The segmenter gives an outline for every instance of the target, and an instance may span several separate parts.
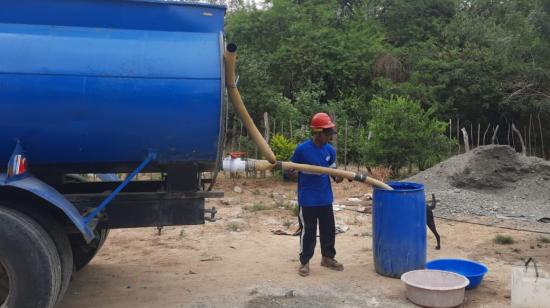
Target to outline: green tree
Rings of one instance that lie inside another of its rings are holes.
[[[370,102],[373,113],[373,117],[368,124],[368,129],[372,135],[371,139],[366,143],[366,155],[372,164],[382,164],[392,169],[393,173],[398,174],[400,169],[407,164],[413,162],[418,164],[422,167],[426,167],[426,162],[436,160],[441,153],[447,148],[447,140],[444,135],[446,123],[437,120],[434,116],[432,110],[424,111],[419,102],[398,96],[387,99],[376,97]]]

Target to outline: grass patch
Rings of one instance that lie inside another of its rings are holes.
[[[230,223],[227,228],[228,228],[228,230],[235,232],[240,230],[238,229],[240,229],[238,224],[234,223]]]
[[[290,203],[286,202],[285,202],[280,205],[281,206],[290,211],[293,215],[294,216],[298,217],[299,215],[299,206],[297,205],[291,205]]]
[[[182,228],[180,231],[180,235],[179,233],[180,238],[185,238],[186,236],[185,229]]]
[[[515,243],[514,239],[510,236],[506,235],[497,235],[493,240],[494,243],[501,245],[507,245]]]
[[[248,206],[244,207],[245,210],[253,212],[261,211],[269,209],[268,207],[261,203],[256,203],[251,206]]]
[[[299,215],[300,210],[298,205],[291,206],[291,209],[290,209],[292,213],[294,216],[298,217]]]
[[[538,238],[538,241],[541,243],[550,243],[550,237],[546,237],[542,236]]]

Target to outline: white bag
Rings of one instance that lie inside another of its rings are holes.
[[[516,266],[512,268],[512,281],[511,300],[513,308],[545,308],[550,307],[550,274],[537,267],[535,262],[531,257],[526,261],[525,266]],[[533,262],[533,267],[529,267],[529,263]]]

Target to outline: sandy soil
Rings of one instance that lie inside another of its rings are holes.
[[[295,197],[294,184],[269,179],[257,180],[234,180],[226,179],[216,188],[226,190],[225,204],[218,199],[209,200],[207,205],[219,208],[218,221],[197,226],[166,227],[159,236],[155,228],[114,230],[98,256],[84,269],[75,276],[61,307],[308,307],[415,307],[405,299],[404,288],[400,280],[382,277],[374,272],[371,239],[371,215],[343,209],[336,213],[337,223],[350,227],[346,232],[338,235],[336,241],[337,259],[346,265],[344,272],[334,272],[319,266],[320,254],[318,247],[311,265],[311,275],[305,278],[297,275],[299,238],[272,234],[273,229],[286,229],[285,225],[296,221],[290,210],[283,208]],[[484,262],[491,269],[480,287],[466,293],[465,307],[505,307],[510,305],[510,268],[526,256],[537,256],[540,264],[547,267],[550,263],[550,244],[543,242],[538,234],[439,220],[437,224],[442,238],[442,250],[434,250],[435,240],[428,232],[428,259],[447,257],[469,258]],[[335,186],[336,203],[344,203],[348,197],[364,195],[366,186],[348,182]],[[510,245],[499,245],[492,243],[496,234],[511,235],[517,243]],[[242,193],[233,192],[234,185],[244,188]]]

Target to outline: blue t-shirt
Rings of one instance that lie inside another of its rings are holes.
[[[298,202],[300,206],[307,207],[332,205],[333,199],[333,195],[329,175],[316,174],[300,171],[298,175]],[[335,159],[336,153],[334,147],[329,144],[318,147],[311,139],[297,146],[293,155],[290,160],[295,163],[315,165],[325,167],[335,167]]]

